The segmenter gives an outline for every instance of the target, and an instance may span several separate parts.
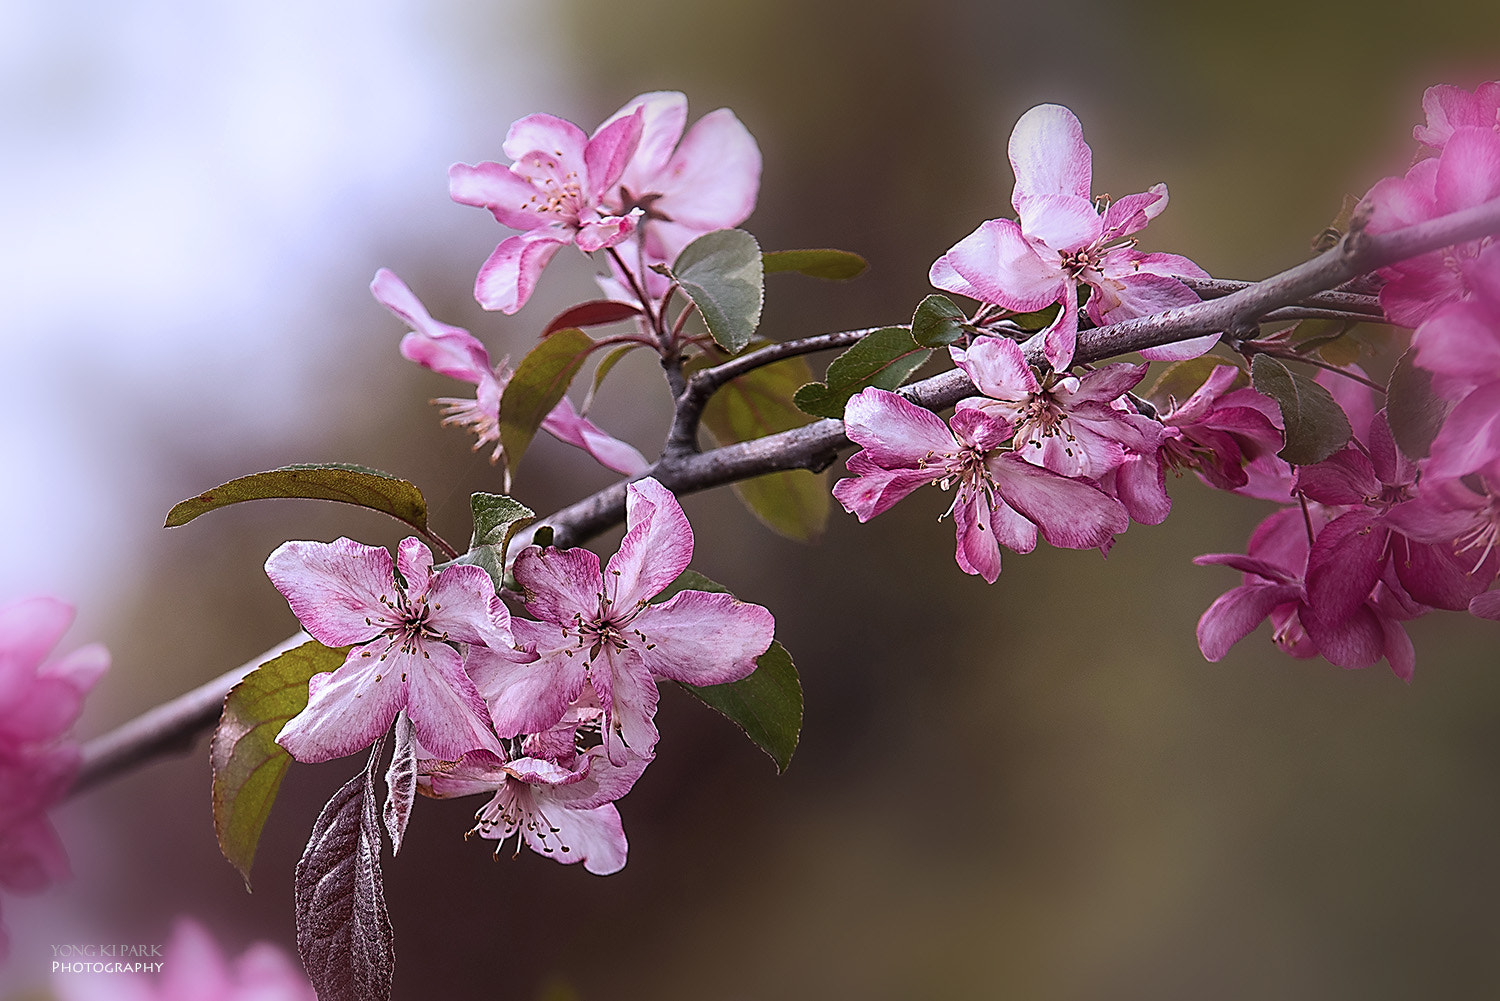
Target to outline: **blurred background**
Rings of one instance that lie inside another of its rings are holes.
[[[471,328],[496,356],[520,357],[552,314],[593,293],[590,262],[565,250],[520,316],[485,315],[469,296],[476,268],[507,231],[446,197],[447,165],[496,158],[510,121],[542,109],[591,127],[640,91],[683,89],[694,117],[730,105],[759,141],[767,166],[752,230],[765,248],[840,246],[867,256],[871,272],[849,286],[774,279],[762,331],[777,339],[906,319],[925,293],[928,264],[984,219],[1010,213],[1006,137],[1022,111],[1048,100],[1074,109],[1094,150],[1095,191],[1123,195],[1166,180],[1173,205],[1144,235],[1143,249],[1185,253],[1219,277],[1256,279],[1300,261],[1347,194],[1408,166],[1424,86],[1500,76],[1500,6],[1474,2],[1266,4],[896,2],[505,0],[138,0],[0,1],[0,277],[6,305],[0,420],[0,602],[47,591],[81,608],[65,647],[101,639],[115,658],[77,731],[88,738],[271,647],[297,627],[260,565],[285,538],[399,541],[399,526],[353,508],[304,502],[240,505],[171,532],[158,527],[172,503],[231,477],[292,462],[351,460],[421,485],[441,534],[465,538],[470,490],[499,489],[497,472],[425,402],[464,389],[399,358],[401,327],[365,291],[377,266],[393,267],[441,319]],[[944,497],[919,495],[865,527],[839,512],[812,547],[771,536],[724,491],[685,500],[699,537],[697,568],[774,611],[807,691],[803,743],[784,777],[729,724],[674,691],[663,697],[660,756],[621,807],[632,851],[626,870],[607,879],[461,839],[479,802],[422,802],[386,884],[398,942],[397,997],[740,999],[1479,997],[1500,994],[1500,694],[1495,625],[1448,614],[1413,623],[1419,669],[1410,688],[1381,666],[1357,674],[1278,656],[1263,628],[1217,665],[1201,660],[1193,625],[1236,575],[1190,564],[1196,553],[1239,549],[1267,508],[1179,479],[1167,524],[1132,528],[1111,551],[1010,554],[994,587],[957,571]],[[235,953],[257,938],[292,946],[291,873],[316,813],[354,764],[293,768],[263,837],[250,895],[213,843],[205,739],[189,756],[160,762],[70,802],[56,814],[76,875],[42,897],[2,901],[14,943],[0,997],[43,997],[55,942],[164,942],[176,915],[195,914]],[[659,447],[668,406],[649,360],[634,356],[606,386],[595,417],[651,455]],[[546,512],[609,482],[584,456],[539,438],[517,482],[519,499]]]

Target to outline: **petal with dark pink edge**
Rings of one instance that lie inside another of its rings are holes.
[[[978,300],[981,294],[955,270],[947,254],[935,260],[929,271],[929,282],[936,288]]]
[[[1124,462],[1114,470],[1114,493],[1124,506],[1132,519],[1140,524],[1155,525],[1164,521],[1171,509],[1171,500],[1165,488],[1165,468],[1156,455],[1127,456]]]
[[[342,666],[333,672],[315,675],[309,682],[309,704],[283,727],[276,739],[298,762],[317,763],[352,754],[364,749],[385,733],[407,701],[407,688],[400,675],[412,666],[413,657],[398,653],[382,658],[386,643],[382,642],[353,649]]]
[[[450,640],[507,649],[512,646],[511,618],[508,610],[495,594],[493,580],[481,567],[469,565],[454,565],[446,568],[433,577],[427,597],[430,610],[429,625]]]
[[[847,468],[857,476],[838,480],[831,493],[848,512],[856,515],[864,523],[893,506],[916,489],[933,481],[934,471],[911,468],[888,470],[867,459],[865,452],[858,452],[847,461]]]
[[[598,612],[603,589],[598,556],[587,549],[577,548],[563,550],[532,546],[522,550],[513,563],[513,575],[524,596],[528,611],[539,618],[562,626],[571,625],[578,616],[591,620]],[[521,620],[517,619],[512,622],[513,629],[519,630]]]
[[[1082,375],[1077,381],[1076,388],[1069,392],[1060,393],[1069,408],[1074,408],[1083,403],[1110,404],[1136,386],[1144,377],[1149,367],[1144,364],[1115,363],[1104,366]]]
[[[634,233],[637,221],[637,213],[623,217],[613,216],[585,221],[580,224],[576,238],[576,243],[581,251],[588,253],[615,246],[627,239]]]
[[[626,495],[626,533],[616,554],[610,558],[604,573],[605,587],[616,607],[622,610],[650,599],[670,585],[690,564],[693,552],[693,535],[691,527],[675,496],[655,479],[648,477],[628,485]]]
[[[476,300],[483,308],[513,314],[528,301],[542,272],[559,249],[573,242],[574,230],[558,227],[544,227],[510,237],[500,243],[478,272],[474,292]]]
[[[616,184],[638,148],[643,132],[643,110],[638,108],[634,112],[611,121],[597,130],[585,147],[583,161],[587,170],[587,190],[595,203]]]
[[[1169,197],[1165,183],[1158,183],[1145,192],[1125,196],[1109,204],[1103,216],[1104,239],[1111,241],[1123,237],[1128,236],[1145,228],[1151,220],[1160,215],[1167,205]]]
[[[596,134],[616,121],[640,111],[642,118],[642,132],[634,154],[618,181],[635,196],[647,192],[646,182],[666,165],[684,130],[687,116],[687,98],[680,92],[659,91],[640,94],[628,101],[596,130]]]
[[[1076,286],[1072,280],[1065,280],[1060,287],[1061,310],[1050,326],[1028,339],[1022,346],[1024,351],[1039,348],[1055,370],[1061,372],[1070,367],[1075,350],[1078,328],[1078,295]]]
[[[390,552],[341,538],[332,543],[295,541],[282,544],[267,560],[265,572],[282,594],[308,633],[328,647],[338,647],[367,641],[380,632],[398,598]]]
[[[987,583],[994,584],[1001,571],[1001,556],[998,539],[993,527],[990,506],[982,493],[966,491],[959,496],[953,511],[956,541],[955,558],[957,564],[964,572],[982,577]]]
[[[1005,502],[1036,524],[1047,541],[1054,546],[1079,549],[1100,547],[1129,527],[1129,515],[1120,503],[1086,482],[1070,479],[1030,463],[1014,453],[1005,453],[985,461],[995,481],[997,493]]]
[[[529,663],[519,663],[487,648],[474,647],[469,650],[467,668],[476,688],[485,699],[493,726],[500,737],[512,737],[525,733],[538,733],[558,723],[585,686],[588,651],[579,649],[576,641],[562,635],[560,627],[516,618],[514,625],[518,640],[524,643],[533,642],[544,651],[539,658]]]
[[[548,792],[550,798],[573,809],[591,809],[620,798],[628,793],[652,759],[648,756],[632,754],[624,765],[617,766],[610,762],[600,747],[590,749],[580,760],[578,780],[565,784],[554,785]]]
[[[1026,401],[1031,395],[1040,391],[1040,384],[1017,343],[1009,338],[995,337],[981,337],[966,350],[950,346],[950,355],[957,366],[967,374],[981,393],[996,400],[1019,402]]]
[[[1092,246],[1102,237],[1102,220],[1089,198],[1055,194],[1029,197],[1021,210],[1020,229],[1028,241],[1042,243],[1052,250],[1064,253]]]
[[[638,475],[649,468],[649,464],[636,448],[609,435],[577,412],[571,401],[564,397],[542,421],[541,427],[556,438],[585,451],[607,468],[628,476]]]
[[[932,457],[952,455],[956,450],[953,435],[940,417],[894,393],[871,387],[851,397],[846,404],[844,419],[846,433],[852,442],[862,446],[869,461],[886,469],[913,468]]]
[[[1065,285],[1070,283],[1066,277],[1057,254],[1044,248],[1040,252],[1024,237],[1018,224],[1010,220],[988,220],[951,248],[943,258],[961,278],[970,285],[980,300],[1021,312],[1037,310],[1058,300]]]
[[[979,407],[959,408],[949,421],[954,437],[967,447],[975,449],[982,453],[990,452],[1010,442],[1013,436],[1013,429],[1010,423],[993,412]]]
[[[607,654],[609,665],[599,664],[594,669],[595,687],[605,714],[604,744],[609,760],[617,766],[626,765],[631,755],[651,757],[658,739],[658,732],[652,721],[657,710],[659,692],[649,672],[632,650]],[[607,685],[598,683],[601,672],[609,678]]]
[[[475,384],[494,377],[488,354],[480,342],[464,329],[435,321],[407,286],[392,271],[381,268],[369,287],[375,299],[412,328],[413,332],[405,336],[401,343],[401,352],[404,357],[441,374]]]
[[[1084,140],[1081,124],[1069,109],[1056,104],[1045,104],[1029,109],[1018,121],[1009,140],[1009,158],[1016,176],[1016,183],[1012,200],[1014,206],[1020,213],[1023,200],[1037,195],[1062,194],[1089,199],[1091,183],[1091,150]]]
[[[774,636],[775,620],[765,607],[741,601],[727,593],[683,591],[664,603],[645,607],[629,627],[645,637],[631,642],[642,663],[653,676],[700,686],[721,684],[742,679],[755,670],[756,659],[768,649]]]
[[[1231,647],[1251,632],[1279,606],[1297,601],[1301,590],[1292,584],[1251,584],[1233,588],[1216,599],[1200,618],[1197,629],[1197,637],[1201,652],[1208,661],[1216,662],[1223,658]]]
[[[1024,554],[1032,552],[1035,548],[1037,539],[1037,529],[1035,524],[1005,503],[1003,497],[996,496],[991,504],[989,523],[998,543],[1011,551]]]
[[[418,739],[427,751],[444,760],[456,760],[469,750],[483,749],[498,754],[505,753],[497,737],[484,701],[467,673],[459,653],[447,644],[433,642],[424,645],[424,656],[420,661],[415,658],[407,669],[407,711]]]

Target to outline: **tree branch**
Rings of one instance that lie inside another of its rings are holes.
[[[1356,312],[1368,297],[1328,291],[1375,269],[1448,246],[1500,233],[1499,197],[1472,208],[1378,235],[1356,227],[1333,250],[1255,284],[1217,283],[1203,292],[1212,297],[1191,305],[1080,332],[1074,362],[1089,363],[1216,332],[1246,332],[1275,311],[1301,304]],[[213,723],[228,690],[257,665],[306,640],[300,633],[248,663],[150,711],[84,746],[82,767],[71,791],[76,792],[169,751],[186,746]],[[798,468],[825,469],[849,443],[840,420],[825,419],[782,433],[694,454],[666,454],[647,472],[677,494],[690,493],[769,472]],[[623,521],[627,483],[622,481],[559,511],[540,523],[554,529],[554,544],[562,548],[577,545]],[[945,409],[975,391],[964,372],[954,369],[903,388],[901,392],[916,404],[935,411]],[[758,351],[699,374],[715,373],[703,385],[735,377]],[[530,542],[533,530],[526,530],[511,543],[514,552]],[[861,332],[821,335],[833,339]]]

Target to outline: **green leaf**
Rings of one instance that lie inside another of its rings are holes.
[[[901,327],[886,327],[874,331],[852,346],[829,365],[824,383],[813,382],[801,387],[794,395],[794,403],[806,413],[821,417],[842,418],[848,399],[868,386],[892,391],[902,384],[931,354],[931,350],[917,345],[908,329]]]
[[[262,664],[230,690],[210,746],[213,816],[221,853],[240,872],[249,890],[249,875],[259,839],[291,757],[274,739],[287,721],[307,707],[309,680],[316,674],[336,670],[344,660],[349,648],[331,649],[311,639]]]
[[[1293,465],[1312,465],[1327,458],[1349,441],[1351,429],[1347,416],[1328,391],[1311,379],[1292,371],[1277,358],[1258,353],[1252,360],[1252,382],[1258,391],[1275,399],[1281,411],[1285,428],[1285,445],[1278,455]]]
[[[789,654],[781,644],[773,641],[771,647],[757,659],[757,669],[744,679],[726,684],[702,687],[679,683],[689,693],[733,722],[776,763],[778,773],[786,771],[798,742],[803,714],[803,696],[796,668]],[[730,594],[728,589],[695,571],[688,570],[652,601],[661,602],[685,589]]]
[[[454,562],[480,566],[489,574],[494,582],[497,593],[504,589],[505,562],[509,544],[515,532],[535,521],[535,513],[524,505],[505,495],[476,492],[471,495],[474,528],[469,551]]]
[[[1403,453],[1414,461],[1430,455],[1430,447],[1454,405],[1440,397],[1432,390],[1432,373],[1415,365],[1414,350],[1409,349],[1398,361],[1390,376],[1386,397],[1387,415],[1395,441]]]
[[[586,415],[591,408],[594,399],[605,378],[616,364],[632,351],[643,346],[637,343],[629,343],[616,348],[603,357],[596,367],[592,381],[580,409],[580,413]]]
[[[842,281],[857,277],[867,269],[869,263],[861,256],[852,252],[823,248],[764,252],[762,256],[764,273],[796,272],[811,277],[827,280]]]
[[[1061,309],[1061,304],[1054,304],[1038,310],[1026,313],[1014,314],[1006,318],[1023,330],[1030,332],[1035,332],[1045,329],[1053,323]],[[1086,285],[1080,292],[1080,311],[1083,304],[1083,294],[1088,290]]]
[[[763,267],[760,249],[753,236],[743,230],[727,229],[708,233],[696,239],[684,249],[668,272],[697,307],[715,341],[731,354],[737,353],[748,344],[759,323],[763,300]]]
[[[812,378],[805,359],[798,356],[754,369],[720,388],[709,400],[703,412],[703,425],[720,445],[746,441],[805,425],[811,419],[791,402],[794,393]],[[758,476],[732,484],[735,493],[756,518],[777,534],[799,541],[808,541],[819,536],[826,526],[832,502],[825,475],[803,470],[789,470]],[[693,360],[701,365],[711,362],[707,357]]]
[[[1207,380],[1216,368],[1223,366],[1233,366],[1234,362],[1222,357],[1213,355],[1204,355],[1196,358],[1175,362],[1165,368],[1144,397],[1161,412],[1169,412],[1188,400]],[[1236,378],[1232,388],[1239,388],[1249,383],[1242,371]]]
[[[234,479],[175,505],[167,515],[165,528],[180,526],[209,511],[244,501],[263,499],[320,499],[352,504],[385,513],[425,533],[427,529],[427,505],[419,489],[410,482],[376,470],[352,464],[331,463],[291,465]]]
[[[578,328],[567,328],[551,334],[525,356],[503,392],[499,407],[499,432],[506,463],[507,484],[543,420],[563,397],[595,344],[594,340]]]
[[[915,311],[911,326],[911,335],[916,344],[931,348],[942,347],[955,343],[965,335],[965,313],[946,296],[932,294],[923,299]]]
[[[720,685],[700,687],[684,684],[680,685],[699,700],[731,720],[759,747],[771,757],[780,773],[785,771],[797,746],[803,714],[803,696],[796,668],[789,654],[781,644],[773,641],[771,647],[757,659],[756,671],[740,681]]]

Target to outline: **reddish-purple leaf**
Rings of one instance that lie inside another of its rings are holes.
[[[609,300],[596,300],[583,303],[568,309],[558,315],[547,325],[541,336],[546,337],[560,330],[572,327],[579,328],[602,325],[621,321],[640,315],[641,311],[637,306],[624,302]]]

